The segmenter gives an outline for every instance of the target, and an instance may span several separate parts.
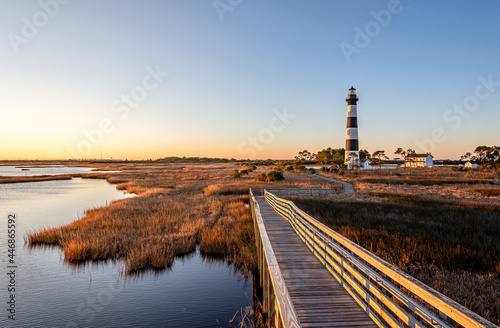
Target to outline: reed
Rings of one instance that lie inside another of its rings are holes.
[[[174,257],[192,252],[198,247],[204,253],[222,256],[246,272],[256,268],[255,243],[250,210],[248,204],[249,187],[326,187],[335,188],[337,184],[332,184],[305,174],[287,173],[285,181],[273,183],[258,183],[254,181],[254,176],[265,169],[260,167],[235,181],[227,175],[234,170],[234,164],[155,164],[119,163],[95,167],[106,170],[121,170],[121,173],[103,173],[84,175],[83,178],[104,179],[117,185],[117,189],[135,193],[138,197],[121,200],[102,208],[88,210],[82,219],[62,227],[48,228],[33,232],[27,238],[30,246],[45,245],[57,245],[63,248],[65,260],[74,262],[90,260],[123,259],[129,272],[133,272],[148,269],[162,269],[172,264]]]

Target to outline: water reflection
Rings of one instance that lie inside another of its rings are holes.
[[[15,323],[8,320],[4,313],[0,318],[0,327],[220,327],[231,327],[229,322],[238,311],[252,304],[252,292],[251,275],[246,278],[231,265],[219,258],[201,254],[198,250],[184,257],[177,257],[172,266],[161,271],[149,271],[132,275],[124,274],[125,264],[121,261],[92,261],[84,263],[70,263],[65,261],[60,247],[29,247],[24,244],[23,236],[29,231],[46,227],[52,227],[71,222],[81,217],[86,209],[104,205],[108,202],[125,198],[130,196],[116,190],[115,186],[101,180],[74,179],[72,180],[0,185],[0,216],[5,217],[11,213],[16,213],[18,218],[17,237],[17,277],[19,285],[16,293],[17,319]],[[1,249],[6,250],[6,231],[5,220],[1,220]],[[2,250],[1,265],[5,270],[7,258]],[[1,273],[3,286],[5,272]]]

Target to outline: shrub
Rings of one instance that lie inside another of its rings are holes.
[[[263,172],[256,175],[255,179],[258,181],[268,182],[275,181],[281,181],[285,179],[283,175],[283,172],[274,170],[273,171],[267,172]]]
[[[271,171],[266,174],[267,176],[267,180],[268,182],[273,181],[281,181],[285,179],[282,171],[274,170],[272,171]]]
[[[245,169],[243,170],[242,170],[239,172],[241,176],[242,175],[248,175],[249,173],[249,171]]]
[[[295,168],[291,165],[287,165],[289,166],[286,166],[285,170],[288,171],[293,171],[294,169]]]
[[[296,171],[303,171],[305,170],[305,166],[304,165],[300,165],[296,164],[294,165],[293,166],[293,170]]]
[[[258,181],[267,181],[267,174],[265,172],[261,172],[263,173],[260,173],[255,176],[255,180]]]
[[[228,175],[232,178],[236,179],[241,177],[241,175],[239,171],[238,170],[234,170]]]
[[[249,173],[254,171],[257,167],[254,165],[251,165],[247,166],[245,170],[247,170]]]

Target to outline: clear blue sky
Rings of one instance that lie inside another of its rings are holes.
[[[500,145],[500,1],[414,1],[209,0],[132,1],[128,0],[49,0],[33,1],[1,0],[0,5],[0,107],[0,158],[89,158],[106,157],[135,159],[171,156],[202,156],[248,158],[292,158],[301,150],[318,151],[326,147],[345,147],[346,97],[351,84],[358,90],[359,146],[372,152],[381,149],[392,156],[396,147],[411,148],[420,152],[431,151],[438,158],[456,158],[479,145]]]

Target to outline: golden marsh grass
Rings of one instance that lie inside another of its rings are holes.
[[[256,266],[253,226],[248,201],[249,188],[269,186],[280,187],[323,187],[338,188],[338,186],[313,177],[309,174],[287,173],[286,180],[278,183],[258,183],[254,181],[254,175],[270,168],[258,168],[253,172],[237,180],[228,177],[228,173],[235,169],[235,164],[158,164],[152,163],[136,164],[119,163],[112,165],[95,165],[101,170],[121,170],[121,173],[103,173],[83,175],[84,178],[105,179],[109,182],[116,184],[118,189],[136,193],[138,197],[117,201],[105,207],[88,210],[82,219],[66,226],[35,231],[28,236],[29,245],[57,245],[62,247],[66,260],[71,261],[123,259],[129,272],[147,269],[161,269],[171,264],[176,256],[193,252],[198,245],[201,252],[223,256],[244,271],[253,270]]]

